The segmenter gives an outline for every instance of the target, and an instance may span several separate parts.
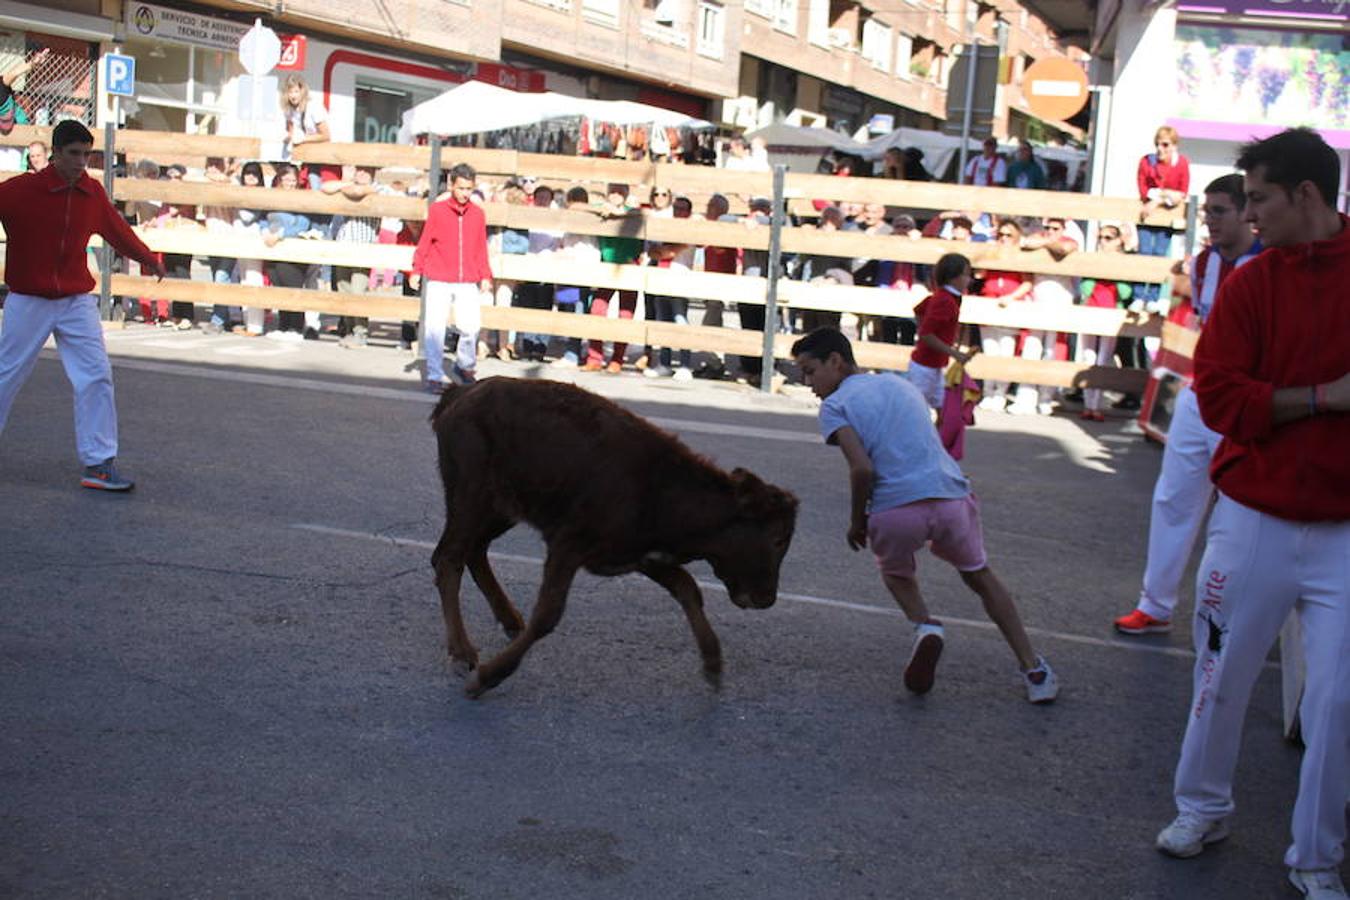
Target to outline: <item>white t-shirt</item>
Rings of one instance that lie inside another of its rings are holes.
[[[873,513],[927,499],[962,499],[970,493],[970,485],[957,464],[943,447],[937,431],[933,426],[928,403],[913,384],[893,373],[875,374],[860,373],[846,377],[836,390],[823,401],[819,414],[820,430],[827,443],[835,443],[834,434],[844,426],[851,426],[859,437],[875,471],[875,480],[869,511]]]
[[[1002,158],[996,155],[992,160],[986,157],[982,153],[968,162],[966,169],[965,178],[966,183],[978,186],[994,186],[1004,184],[1007,177],[1006,164]]]
[[[291,136],[294,130],[299,129],[307,136],[318,133],[320,124],[328,121],[328,113],[319,98],[311,96],[305,109],[302,111],[287,107],[284,113],[285,138],[283,145],[284,160],[289,160],[291,151]]]

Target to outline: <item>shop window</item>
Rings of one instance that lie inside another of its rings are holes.
[[[909,78],[911,74],[911,64],[913,56],[913,50],[914,40],[912,36],[901,33],[897,36],[895,52],[896,59],[895,70],[896,74],[903,78]]]
[[[774,27],[778,30],[796,35],[798,27],[798,5],[797,0],[776,0],[774,20]]]
[[[722,4],[704,1],[699,3],[699,26],[697,48],[699,54],[719,59],[723,58],[724,48],[724,31],[725,11]]]
[[[863,24],[861,56],[876,68],[886,72],[890,70],[892,31],[890,27],[870,18]]]
[[[148,41],[128,41],[125,52],[137,58],[135,108],[128,106],[128,115],[145,128],[193,133],[214,133],[218,119],[225,112],[222,96],[226,85],[243,72],[236,54],[221,49]]]
[[[808,41],[821,47],[829,48],[830,16],[831,4],[830,0],[810,0],[808,16]]]

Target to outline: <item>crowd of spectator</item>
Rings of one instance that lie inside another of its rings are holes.
[[[1169,253],[1171,230],[1122,222],[1081,223],[1057,218],[998,217],[976,210],[944,210],[924,218],[883,204],[818,200],[812,217],[789,217],[788,226],[906,240],[933,237],[955,242],[987,243],[969,286],[969,294],[1052,309],[1080,304],[1157,309],[1157,287],[1020,272],[1023,264],[1001,269],[997,260],[1018,260],[1041,249],[1057,261],[1084,249],[1086,227],[1095,227],[1098,252]],[[761,196],[678,196],[665,186],[609,184],[603,197],[579,185],[548,184],[529,177],[475,182],[473,201],[594,213],[599,218],[696,218],[760,229],[769,226],[769,201]],[[496,253],[574,264],[605,263],[764,277],[769,255],[761,250],[569,233],[544,225],[489,229],[489,247]],[[257,236],[269,248],[287,239],[310,238],[354,244],[416,244],[422,224],[376,214],[324,216],[301,212],[139,201],[127,207],[128,218],[145,228],[195,228],[222,235]],[[857,316],[794,307],[774,327],[802,333],[824,325],[852,328],[861,340],[913,345],[918,325],[910,310],[932,292],[931,267],[882,258],[783,254],[780,276],[814,284],[875,287],[896,292],[897,314]],[[493,332],[479,334],[476,354],[541,361],[611,374],[637,370],[652,378],[760,378],[760,357],[710,358],[696,371],[690,350],[656,346],[630,348],[624,343],[529,332]],[[719,301],[570,284],[498,279],[484,298],[484,303],[589,315],[763,330],[763,304],[737,303],[732,311]],[[369,196],[427,196],[431,187],[420,173],[360,166],[322,166],[209,158],[201,171],[140,159],[128,174],[141,179],[161,178],[292,191],[313,190],[359,203]],[[124,315],[148,324],[296,341],[336,337],[345,347],[362,347],[370,340],[370,324],[364,317],[214,304],[200,318],[190,303],[127,299]],[[421,288],[416,274],[389,269],[210,256],[198,260],[196,276],[218,283],[333,291],[354,296],[377,291],[415,297]],[[983,354],[1036,359],[1072,359],[1088,365],[1147,364],[1137,341],[985,325],[971,336]],[[1140,160],[1140,199],[1145,212],[1183,202],[1187,168],[1171,128],[1157,134],[1157,152]],[[963,181],[980,186],[1046,187],[1047,171],[1025,144],[1007,161],[992,140],[964,168]],[[286,83],[282,109],[289,123],[287,146],[329,139],[325,120],[301,83]],[[980,406],[1030,414],[1049,414],[1058,398],[1049,389],[989,382]],[[878,174],[886,178],[925,179],[921,153],[896,148],[885,154]],[[734,139],[725,149],[725,168],[750,172],[768,168],[764,147]],[[171,277],[194,277],[192,258],[170,254],[165,261]],[[1085,418],[1102,416],[1100,390],[1083,394]],[[397,332],[400,345],[410,348],[418,333],[410,320]],[[32,145],[25,154],[30,167],[45,164],[45,146]]]

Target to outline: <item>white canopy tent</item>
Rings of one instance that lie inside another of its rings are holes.
[[[867,143],[861,155],[867,159],[880,159],[888,149],[916,147],[923,152],[923,166],[936,178],[942,178],[959,154],[961,137],[938,132],[902,127]],[[1087,163],[1087,151],[1066,147],[1039,146],[1034,148],[1034,154],[1043,164],[1050,160],[1063,162],[1068,170],[1068,182],[1072,184],[1080,168]],[[1019,144],[1000,142],[1000,151],[1012,158]],[[967,144],[971,155],[981,153],[982,140],[973,138]]]
[[[399,140],[410,144],[416,136],[424,134],[455,135],[473,134],[536,124],[558,119],[586,117],[611,124],[702,128],[711,127],[711,123],[677,112],[632,101],[605,101],[574,97],[554,92],[534,93],[516,92],[478,81],[468,81],[412,108],[403,114]]]
[[[862,154],[867,146],[843,134],[825,128],[797,126],[779,122],[747,133],[743,136],[748,140],[760,139],[765,143],[770,165],[784,164],[790,172],[815,173],[821,158],[833,151]]]

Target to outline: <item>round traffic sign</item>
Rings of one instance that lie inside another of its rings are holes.
[[[1063,58],[1044,58],[1034,63],[1023,75],[1021,85],[1023,94],[1032,113],[1045,120],[1060,121],[1070,118],[1082,109],[1088,98],[1088,80],[1082,66]]]

